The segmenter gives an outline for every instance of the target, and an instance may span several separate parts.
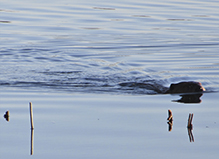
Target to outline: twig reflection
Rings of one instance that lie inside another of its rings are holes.
[[[193,114],[190,113],[189,115],[187,127],[189,138],[190,142],[194,142],[194,139],[192,131],[193,129],[192,118],[193,120]]]
[[[172,129],[173,123],[169,121],[167,122],[168,124],[168,130],[169,132],[173,130]]]
[[[171,131],[172,130],[173,122],[173,118],[172,111],[170,110],[168,110],[168,119],[167,117],[168,122],[167,122],[169,126],[168,129],[168,131]]]
[[[31,140],[30,151],[30,155],[33,155],[33,147],[34,143],[33,145],[34,135],[34,129],[31,129]]]
[[[30,101],[29,106],[30,112],[30,116],[31,130],[31,145],[30,148],[31,146],[30,151],[30,155],[33,155],[33,145],[34,131],[33,117],[32,103]]]
[[[189,115],[187,127],[188,133],[189,138],[190,142],[194,142],[194,137],[192,132],[193,128],[192,119],[193,121],[193,114],[190,113]],[[172,111],[170,110],[168,110],[168,119],[167,117],[168,123],[167,121],[168,126],[168,130],[169,132],[172,131],[173,125],[173,118]]]

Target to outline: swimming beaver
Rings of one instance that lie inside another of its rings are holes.
[[[169,94],[178,93],[188,93],[197,92],[201,92],[205,91],[205,89],[201,84],[200,82],[188,81],[190,82],[182,82],[174,84],[171,84],[169,88],[165,93],[171,93]]]

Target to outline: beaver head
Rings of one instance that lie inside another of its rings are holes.
[[[197,92],[201,92],[205,91],[205,89],[201,84],[200,82],[196,82],[190,81],[192,82],[182,82],[174,84],[171,84],[169,88],[166,92],[167,93],[188,93]]]

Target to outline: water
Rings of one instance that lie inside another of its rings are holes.
[[[4,110],[10,110],[10,120],[8,123],[2,116],[0,119],[0,146],[1,158],[6,158],[10,159],[17,158],[63,158],[126,158],[131,159],[138,158],[142,159],[146,157],[159,159],[160,158],[168,159],[170,156],[181,159],[186,158],[191,159],[196,157],[202,159],[206,158],[217,159],[218,155],[219,137],[218,133],[219,129],[218,105],[215,99],[219,97],[219,93],[207,93],[202,98],[203,102],[199,104],[190,104],[184,105],[170,101],[179,96],[161,95],[145,96],[121,95],[79,94],[53,93],[22,91],[1,91],[0,110],[0,114],[4,115]],[[31,101],[33,106],[34,131],[33,150],[33,155],[30,156],[31,135],[29,113],[29,101]],[[194,138],[194,142],[190,142],[187,128],[187,120],[190,113],[194,113],[192,133]],[[173,113],[173,123],[172,130],[168,132],[167,115],[167,109],[171,109]]]
[[[160,1],[137,0],[133,1],[114,0],[110,1],[67,0],[61,1],[0,1],[0,12],[0,124],[0,150],[1,158],[96,158],[124,158],[128,159],[141,158],[194,158],[218,158],[218,146],[219,141],[218,130],[219,120],[218,116],[219,66],[219,9],[218,1],[189,0],[179,1],[172,0]],[[181,98],[177,95],[162,94],[168,85],[182,81],[200,81],[209,93],[205,93],[194,102],[189,104],[175,102]],[[30,157],[30,143],[31,137],[28,103],[33,102],[34,132],[33,155]],[[189,113],[194,113],[193,128],[194,142],[190,142],[187,127],[187,121]],[[173,124],[172,131],[168,132],[167,115],[168,109],[173,111]],[[10,122],[6,121],[3,116],[8,109],[10,113]]]
[[[168,87],[170,83],[191,80],[202,82],[204,86],[212,90],[218,90],[218,70],[219,24],[218,3],[213,1],[212,2],[196,1],[183,1],[183,2],[171,1],[164,2],[160,1],[152,2],[139,0],[135,2],[128,1],[120,1],[106,2],[94,1],[90,2],[86,1],[63,1],[31,2],[27,1],[10,3],[6,1],[2,2],[0,10],[1,16],[0,22],[1,28],[1,36],[0,40],[1,44],[0,61],[1,65],[0,74],[0,87],[18,87],[29,89],[57,90],[75,92],[88,92],[115,93],[122,94],[126,93],[139,94],[144,94],[157,93],[155,90],[134,88],[133,89],[120,87],[119,83],[124,82],[151,83]]]

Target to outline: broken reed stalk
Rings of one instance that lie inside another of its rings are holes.
[[[173,119],[172,111],[170,110],[168,110],[168,116],[167,121],[168,119],[171,123]]]
[[[30,101],[29,105],[30,113],[30,117],[31,129],[34,129],[33,120],[33,114],[32,107],[32,103]]]

